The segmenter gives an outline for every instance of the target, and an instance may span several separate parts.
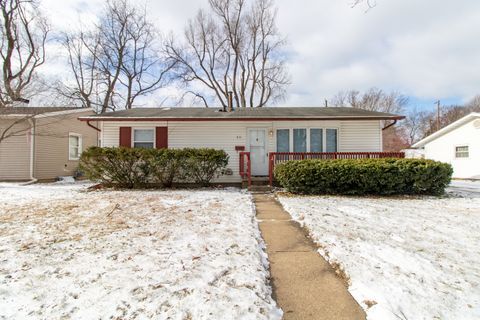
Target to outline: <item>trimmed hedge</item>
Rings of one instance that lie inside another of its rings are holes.
[[[79,167],[89,179],[100,182],[106,185],[112,185],[124,188],[139,188],[158,183],[164,187],[171,187],[174,182],[191,182],[205,186],[209,184],[212,179],[223,174],[228,162],[229,157],[225,151],[207,148],[195,149],[191,148],[181,149],[156,149],[111,147],[107,148],[91,147],[82,153]]]
[[[310,160],[290,161],[276,165],[274,174],[276,181],[290,192],[305,194],[385,195],[402,194],[422,194],[441,195],[450,182],[453,170],[449,164],[423,159],[401,159],[387,158],[385,159],[364,159]]]

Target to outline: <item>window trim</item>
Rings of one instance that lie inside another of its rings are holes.
[[[454,158],[457,159],[469,159],[470,157],[470,148],[468,144],[461,144],[457,145],[454,145]],[[467,152],[467,156],[465,157],[458,157],[457,154],[457,148],[459,147],[466,147],[467,149],[466,154]]]
[[[132,148],[135,148],[135,142],[144,143],[148,143],[153,142],[153,146],[152,149],[155,149],[156,147],[156,131],[155,127],[132,127],[131,134],[131,144]],[[149,130],[153,131],[153,141],[135,141],[135,130]]]
[[[322,153],[326,153],[327,138],[326,129],[333,129],[337,131],[336,140],[337,152],[340,152],[340,128],[337,126],[320,126],[322,125],[317,126],[313,125],[314,126],[282,127],[277,127],[273,129],[275,130],[274,137],[274,142],[275,152],[277,152],[277,130],[289,130],[289,148],[290,152],[294,152],[293,137],[293,129],[306,129],[306,139],[307,153],[311,153],[310,129],[322,129]]]
[[[274,133],[274,140],[273,144],[275,148],[275,152],[279,152],[277,150],[278,145],[277,144],[278,141],[277,136],[277,131],[280,130],[288,130],[289,134],[288,136],[289,140],[288,146],[289,148],[289,152],[292,152],[293,136],[292,138],[291,128],[285,128],[281,127],[283,128],[275,128]]]
[[[80,158],[82,151],[83,147],[82,149],[83,139],[82,134],[75,133],[73,132],[69,132],[68,137],[68,159],[72,161],[78,161]],[[70,153],[71,146],[70,143],[70,137],[77,137],[78,139],[78,156],[76,157],[72,157]]]
[[[327,152],[327,130],[330,129],[336,130],[336,151],[334,152],[328,152],[331,153],[338,153],[340,148],[339,147],[339,130],[338,128],[330,127],[325,127],[324,130],[324,147],[325,151],[323,152]]]

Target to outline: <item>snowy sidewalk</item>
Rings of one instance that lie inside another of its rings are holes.
[[[365,319],[365,313],[353,298],[348,291],[345,282],[336,275],[332,267],[317,252],[317,248],[297,223],[292,221],[290,215],[286,213],[272,195],[256,194],[254,197],[260,229],[267,246],[267,251],[269,258],[275,299],[284,312],[284,320],[301,319],[307,320],[312,319]]]

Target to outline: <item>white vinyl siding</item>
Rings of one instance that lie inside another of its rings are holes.
[[[453,177],[465,179],[480,179],[480,130],[474,126],[474,120],[467,122],[453,130],[429,142],[425,146],[425,158],[443,162],[451,164],[453,168]],[[468,149],[464,148],[468,146]]]
[[[248,128],[267,128],[267,144],[268,152],[275,152],[277,148],[277,129],[284,129],[305,128],[308,132],[310,128],[338,128],[338,152],[366,151],[375,152],[381,151],[381,130],[380,121],[257,121],[175,121],[120,121],[116,122],[108,121],[102,123],[102,135],[101,140],[104,147],[119,145],[119,127],[145,128],[147,129],[162,126],[168,126],[168,142],[169,148],[179,148],[190,147],[199,148],[206,147],[225,150],[229,155],[229,168],[233,171],[233,175],[220,177],[219,182],[240,182],[239,171],[239,155],[234,146],[244,146],[248,152],[248,143],[247,134]],[[291,132],[289,138],[293,146],[293,137]],[[310,142],[307,134],[307,146]]]

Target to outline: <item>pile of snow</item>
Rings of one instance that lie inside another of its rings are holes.
[[[475,193],[468,193],[464,191],[461,196],[452,195],[442,198],[388,198],[322,197],[279,196],[280,201],[293,218],[308,228],[313,239],[322,248],[318,251],[331,262],[339,263],[350,278],[350,291],[356,300],[366,309],[369,319],[387,320],[392,319],[480,319],[480,197]]]
[[[24,187],[1,185],[2,199],[0,207],[0,318],[35,319],[134,319],[281,319],[281,313],[271,295],[271,289],[268,284],[268,267],[250,196],[237,190],[157,191],[106,191],[84,192],[81,186],[49,184]]]

